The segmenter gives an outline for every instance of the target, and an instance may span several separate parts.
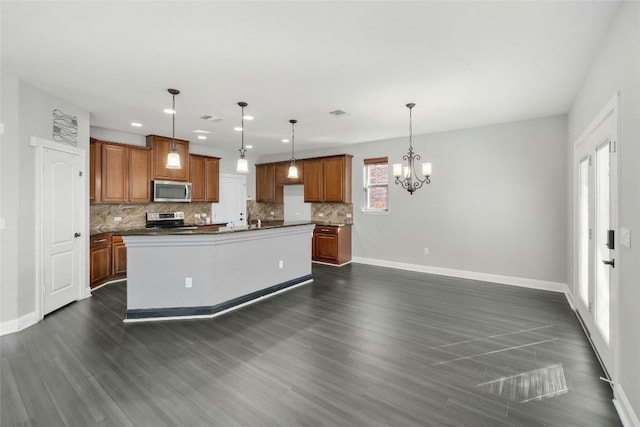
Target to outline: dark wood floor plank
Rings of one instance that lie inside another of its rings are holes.
[[[93,297],[58,310],[27,330],[0,338],[0,426],[68,425],[73,426],[375,426],[620,426],[609,387],[598,378],[603,374],[586,337],[562,294],[481,282],[354,264],[338,268],[320,265],[313,266],[314,282],[211,319],[123,324],[126,307],[126,282],[111,284],[94,292]]]

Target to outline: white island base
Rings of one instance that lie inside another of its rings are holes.
[[[311,242],[314,224],[285,224],[285,226],[225,232],[204,232],[194,231],[129,233],[123,236],[127,249],[127,312],[125,322],[203,317],[212,317],[221,313],[291,287],[312,281],[311,268]]]

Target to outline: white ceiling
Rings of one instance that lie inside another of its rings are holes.
[[[505,1],[491,2],[401,1],[186,2],[128,1],[118,2],[1,2],[2,71],[19,77],[91,112],[91,125],[141,134],[171,135],[171,117],[161,111],[172,103],[167,88],[178,88],[182,93],[176,97],[176,137],[196,141],[196,128],[212,132],[203,144],[237,150],[241,137],[232,129],[240,123],[239,100],[248,102],[246,113],[256,117],[245,125],[245,143],[254,145],[253,156],[287,152],[291,147],[279,141],[292,133],[288,119],[296,119],[296,148],[301,150],[406,136],[408,132],[407,102],[414,102],[414,134],[421,134],[567,113],[595,55],[609,29],[620,2],[611,1]],[[199,118],[207,113],[225,120],[211,123]],[[336,118],[327,113],[340,108],[350,114]],[[129,126],[133,120],[144,124],[140,129]]]

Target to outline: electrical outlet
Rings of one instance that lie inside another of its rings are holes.
[[[429,248],[424,248],[424,255],[429,255]]]
[[[348,213],[346,214],[346,218],[352,218],[352,214]]]
[[[322,213],[318,213],[319,218],[320,217],[324,217],[324,214]]]
[[[116,222],[120,222],[122,221],[122,217],[118,216],[116,216],[115,218],[114,216],[114,221]]]
[[[279,260],[279,269],[283,269],[283,260]]]
[[[187,277],[186,279],[185,277],[185,287],[187,288],[191,288],[192,286],[192,279],[191,277]]]

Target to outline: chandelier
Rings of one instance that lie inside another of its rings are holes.
[[[393,173],[395,177],[395,183],[400,185],[412,195],[414,191],[418,190],[425,183],[430,185],[430,178],[432,170],[432,163],[422,163],[422,179],[415,170],[415,161],[420,160],[421,156],[413,151],[412,140],[412,108],[416,105],[413,103],[409,103],[405,105],[409,110],[409,148],[408,153],[403,156],[403,160],[407,163],[405,164],[399,163],[393,164]]]

